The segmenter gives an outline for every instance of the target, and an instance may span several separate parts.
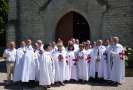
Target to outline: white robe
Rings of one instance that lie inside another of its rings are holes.
[[[76,62],[75,55],[74,51],[69,51],[67,52],[69,64],[69,74],[68,72],[69,76],[69,80],[70,79],[78,80],[77,75],[77,67]]]
[[[67,54],[66,59],[65,72],[65,80],[69,81],[71,76],[70,67],[71,62],[70,61],[69,56]]]
[[[65,51],[59,52],[61,51],[56,51],[58,52],[55,52],[53,56],[55,67],[55,82],[60,82],[58,81],[63,82],[65,80],[66,80],[65,72],[66,62],[66,52]],[[63,57],[63,59],[61,60],[58,59],[59,55],[62,55]]]
[[[21,81],[24,82],[29,82],[29,80],[35,80],[35,64],[34,55],[34,51],[32,47],[33,46],[28,46],[27,45],[26,50],[24,54],[23,62],[22,71],[22,76]]]
[[[87,81],[89,79],[88,74],[88,63],[86,59],[87,59],[86,53],[84,49],[83,51],[79,51],[77,55],[78,63],[77,61],[78,69],[78,79],[86,80]]]
[[[51,59],[49,65],[49,74],[51,82],[51,84],[54,84],[55,72],[55,68],[54,61],[52,56],[52,52],[50,50],[49,52],[45,52],[46,55],[49,55]]]
[[[42,55],[41,54],[39,58],[40,62],[40,72],[39,75],[40,75],[39,79],[40,77],[39,81],[39,85],[50,85],[51,84],[50,71],[51,67],[50,69],[51,65],[51,59],[52,59],[50,55],[46,52],[45,51]]]
[[[17,49],[16,54],[16,59],[14,71],[14,76],[13,81],[20,81],[22,76],[22,67],[24,55],[25,47],[21,47]]]
[[[101,46],[103,45],[99,46],[98,46],[96,51],[97,55],[96,53],[96,59],[99,59],[99,61],[96,60],[96,72],[98,72],[98,78],[104,78],[104,68],[107,68],[105,67],[104,66],[104,62],[105,64],[104,59],[104,55],[103,55],[106,49],[105,46]],[[98,48],[99,50],[99,56],[98,53]]]
[[[87,49],[89,50],[86,50],[87,61],[88,65],[88,80],[92,74],[90,74],[94,71],[90,69],[94,69],[90,67],[94,66],[94,64],[92,60],[92,49]]]
[[[106,51],[105,51],[107,55],[105,58],[106,58],[106,73],[104,75],[104,79],[109,80],[110,80],[111,71],[111,67],[110,56],[110,52],[112,45],[108,45],[107,47],[106,45]]]
[[[79,45],[78,44],[74,44],[74,52],[80,51],[79,50]]]
[[[125,62],[123,56],[124,49],[122,45],[118,44],[112,46],[112,50],[110,51],[111,55],[110,53],[112,60],[112,66],[111,71],[111,75],[110,79],[113,81],[121,83],[124,81],[125,77]]]
[[[96,57],[95,48],[92,48],[90,54],[91,59],[90,64],[90,70],[89,74],[90,72],[90,77],[95,78],[96,66],[95,68],[96,61]]]
[[[108,69],[108,52],[106,50],[103,54],[103,77],[105,80],[109,80],[108,71],[109,67]]]
[[[39,55],[39,50],[35,50],[34,53],[35,66],[35,80],[38,81],[39,81],[39,77],[40,69],[40,62],[39,58],[40,54]]]

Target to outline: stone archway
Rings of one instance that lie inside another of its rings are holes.
[[[67,44],[67,42],[70,38],[75,37],[73,38],[78,38],[81,42],[86,40],[90,39],[90,30],[89,25],[86,19],[80,14],[76,12],[72,11],[68,13],[63,16],[59,21],[56,28],[55,39],[59,38],[63,39],[64,43]]]

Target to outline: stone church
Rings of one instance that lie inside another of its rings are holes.
[[[132,0],[9,0],[8,24],[7,27],[7,41],[9,41],[14,40],[18,42],[19,41],[26,38],[30,38],[34,41],[38,39],[40,39],[47,43],[57,39],[58,37],[62,38],[65,42],[72,37],[81,39],[79,41],[83,41],[88,39],[94,41],[98,39],[102,39],[109,38],[112,36],[119,36],[123,44],[129,46],[129,47],[133,47],[133,38],[131,38],[133,34],[133,12],[132,7],[133,9],[133,4]]]

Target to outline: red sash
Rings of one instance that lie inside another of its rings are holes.
[[[90,63],[91,59],[91,57],[92,56],[88,55],[86,61],[87,59],[87,63]]]
[[[123,49],[122,52],[119,53],[120,59],[123,60],[124,60],[125,55],[125,51]]]

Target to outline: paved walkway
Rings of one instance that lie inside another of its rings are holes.
[[[57,87],[53,87],[48,90],[133,90],[133,77],[126,77],[125,83],[124,84],[117,87],[110,86],[105,83],[96,83],[80,84],[66,84],[65,86]],[[8,86],[7,87],[5,82],[6,80],[6,75],[5,64],[3,60],[0,60],[0,90],[44,90],[44,89],[38,87],[34,88],[26,88],[22,89],[22,87],[20,86],[14,85]]]

